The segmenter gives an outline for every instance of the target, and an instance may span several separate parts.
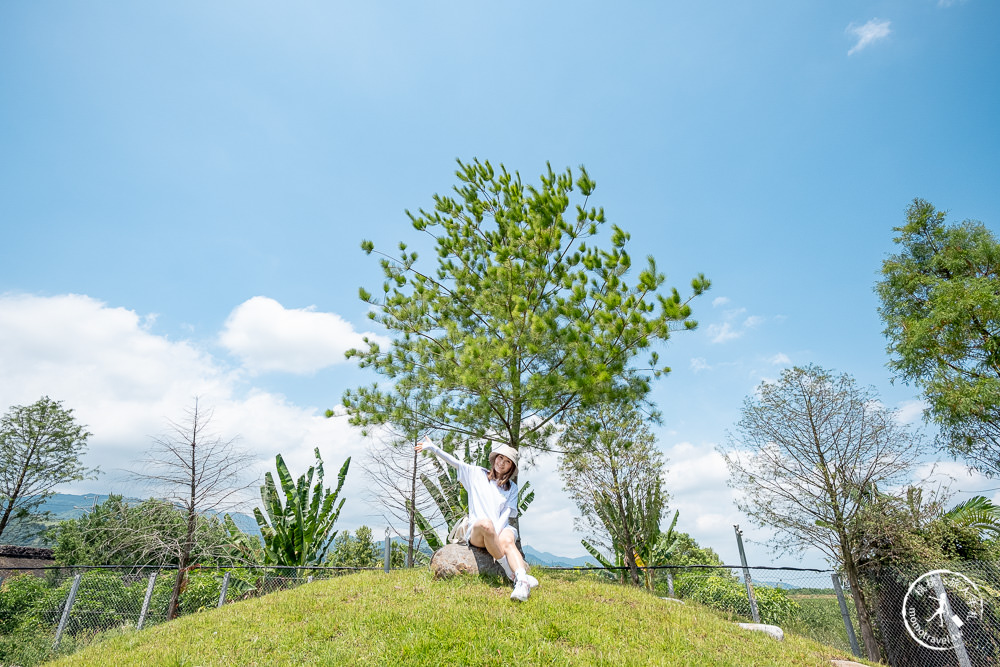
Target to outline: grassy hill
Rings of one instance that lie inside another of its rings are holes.
[[[125,631],[51,664],[124,667],[128,665],[201,666],[217,665],[396,664],[421,665],[456,664],[511,665],[551,664],[777,666],[828,665],[831,658],[849,659],[830,648],[791,634],[781,643],[761,633],[745,631],[703,607],[666,602],[641,590],[629,589],[578,575],[539,572],[541,586],[524,605],[509,601],[509,587],[494,587],[473,576],[435,582],[426,568],[408,571],[358,573],[192,615],[139,632]]]

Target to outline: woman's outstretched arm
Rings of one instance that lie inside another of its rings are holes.
[[[432,452],[443,460],[452,467],[457,468],[462,468],[463,462],[443,450],[432,441],[427,435],[415,446],[415,451],[419,452],[424,450]]]

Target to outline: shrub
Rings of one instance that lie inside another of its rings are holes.
[[[230,580],[227,592],[227,600],[233,600],[252,596],[258,587],[258,577],[256,571],[243,569],[221,570],[195,570],[189,573],[186,587],[181,596],[180,604],[182,613],[191,613],[217,607],[221,593],[223,580],[226,572],[230,572]]]
[[[747,618],[752,615],[744,584],[734,579],[716,576],[710,576],[691,586],[685,592],[684,597],[713,608]],[[780,624],[790,619],[800,606],[788,597],[782,590],[765,586],[753,586],[762,623]]]
[[[5,579],[0,590],[0,634],[10,634],[23,619],[28,616],[48,588],[43,580],[30,574],[22,574]]]

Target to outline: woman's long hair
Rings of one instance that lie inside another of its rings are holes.
[[[506,474],[501,476],[497,471],[495,463],[497,457],[496,456],[488,474],[488,480],[495,481],[498,487],[506,492],[510,487],[511,478],[516,475],[517,469],[513,462]]]

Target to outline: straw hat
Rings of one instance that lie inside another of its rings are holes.
[[[516,469],[518,464],[518,451],[508,445],[504,444],[491,451],[489,458],[490,465],[492,466],[497,455],[503,455],[511,461]]]

